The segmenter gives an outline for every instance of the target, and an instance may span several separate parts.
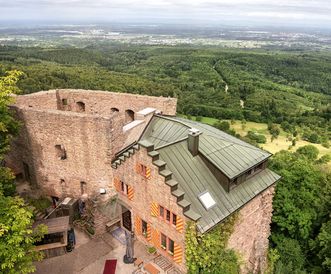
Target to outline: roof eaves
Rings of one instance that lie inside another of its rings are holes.
[[[221,219],[217,222],[212,222],[205,226],[200,226],[202,225],[197,224],[198,228],[201,233],[207,233],[217,225],[221,223],[236,212],[243,208],[243,207],[251,201],[260,194],[269,188],[275,185],[281,178],[282,177],[277,174],[276,174],[278,177],[274,182],[267,187],[262,189],[261,191],[257,193],[250,199],[245,203],[244,203],[239,207],[235,210]],[[254,176],[250,179],[250,180],[254,178]],[[244,181],[243,183],[245,183]]]

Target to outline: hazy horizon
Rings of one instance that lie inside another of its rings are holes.
[[[246,0],[224,0],[220,1],[214,0],[205,1],[199,0],[153,0],[114,0],[110,1],[102,0],[89,1],[85,0],[13,0],[9,2],[0,0],[1,10],[0,25],[23,24],[27,23],[34,24],[80,24],[104,24],[108,23],[141,24],[161,24],[206,25],[217,26],[221,25],[236,26],[246,26],[261,27],[265,26],[297,28],[331,29],[331,5],[328,5],[327,0],[317,0],[313,1],[303,0],[286,1],[282,0]]]

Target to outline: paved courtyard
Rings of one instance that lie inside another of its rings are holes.
[[[36,264],[37,269],[35,273],[38,274],[102,274],[105,261],[109,259],[117,259],[116,274],[128,274],[133,272],[137,268],[130,264],[123,264],[123,257],[125,253],[125,245],[122,244],[109,233],[105,233],[101,237],[94,239],[90,239],[82,232],[76,230],[76,240],[77,242],[76,247],[73,252],[68,253],[64,255],[55,257],[38,262]],[[146,262],[152,260],[153,256],[148,254],[144,245],[138,241],[135,241],[134,247],[135,257],[141,258]]]

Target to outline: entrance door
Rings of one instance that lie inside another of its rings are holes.
[[[122,217],[122,221],[123,227],[130,231],[132,231],[132,229],[131,214],[130,210],[129,210],[125,208],[123,208]]]

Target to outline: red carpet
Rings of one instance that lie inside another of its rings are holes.
[[[112,260],[106,260],[104,268],[104,270],[103,274],[115,274],[116,267],[117,261],[118,260],[114,259]]]

